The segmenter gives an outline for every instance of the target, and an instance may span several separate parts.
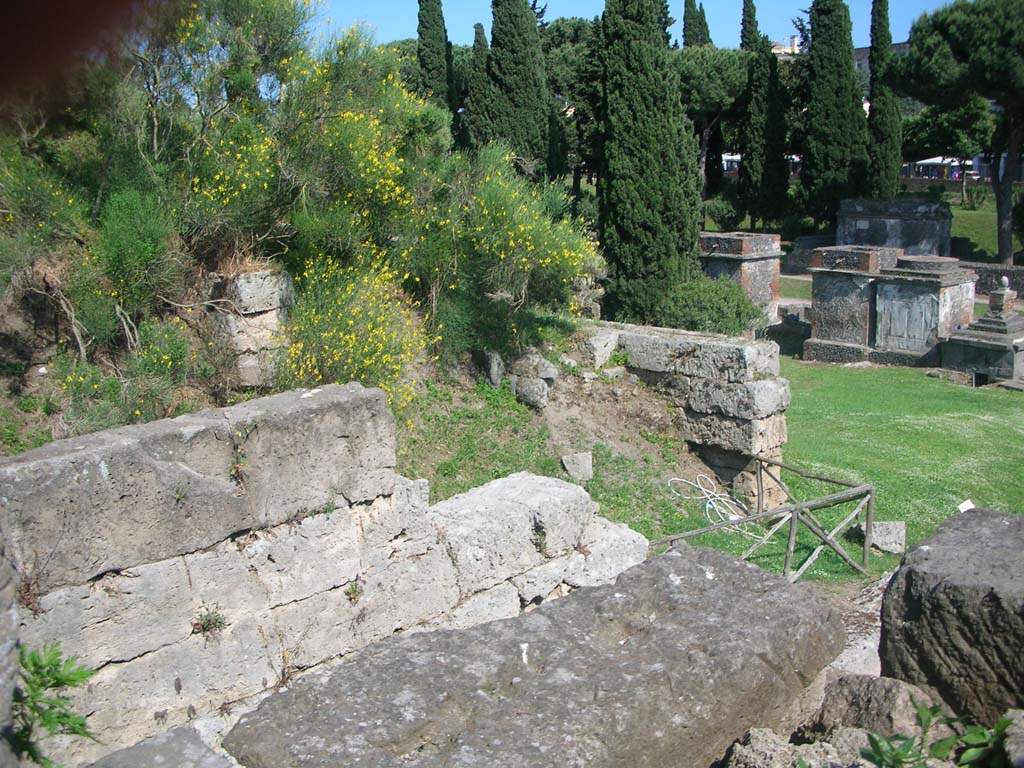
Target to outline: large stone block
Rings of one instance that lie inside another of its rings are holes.
[[[674,373],[690,376],[736,382],[752,381],[759,378],[776,377],[779,372],[778,347],[774,343],[661,329],[624,326],[619,338],[619,348],[628,354],[629,367],[655,373]]]
[[[788,437],[785,415],[780,413],[763,419],[750,420],[733,418],[719,414],[709,414],[699,413],[688,408],[676,409],[675,421],[684,439],[698,444],[715,446],[751,456],[767,452],[784,444]]]
[[[867,346],[873,343],[873,335],[875,304],[874,277],[864,274],[815,270],[812,274],[812,300],[813,304],[812,337],[819,340]]]
[[[94,577],[210,547],[237,532],[271,527],[325,508],[340,495],[352,504],[390,494],[394,486],[395,445],[393,420],[383,392],[352,384],[276,395],[231,407],[59,441],[0,463],[0,529],[7,536],[9,553],[20,575],[40,594],[61,586],[85,583]]]
[[[710,414],[718,414],[741,419],[763,419],[786,410],[790,403],[790,389],[787,379],[776,378],[733,384],[711,379],[693,378],[690,382],[688,402],[689,408],[699,413]]]
[[[777,234],[763,233],[731,232],[721,233],[702,232],[699,239],[700,251],[703,255],[716,254],[722,254],[744,256],[767,254],[779,254],[781,250],[781,236]]]
[[[13,571],[5,556],[5,541],[0,533],[0,733],[6,732],[11,722],[11,707],[13,690],[18,680],[20,669],[18,649],[18,614],[16,604],[16,596],[17,586]],[[5,739],[0,738],[0,765],[15,765],[15,759]]]
[[[896,267],[897,261],[903,254],[902,249],[898,248],[856,245],[841,245],[839,246],[828,246],[816,249],[813,253],[810,266],[816,268],[875,272]]]
[[[305,768],[419,766],[539,768],[579,765],[597,768],[637,765],[660,768],[710,764],[751,726],[772,724],[843,646],[843,625],[836,611],[809,592],[722,553],[683,547],[627,571],[613,585],[582,590],[521,617],[464,630],[392,638],[366,649],[323,674],[307,677],[264,700],[256,712],[243,717],[223,742],[229,753],[244,765]]]
[[[934,536],[910,550],[889,585],[883,600],[880,652],[883,675],[898,678],[936,692],[954,712],[984,724],[992,724],[1005,710],[1024,704],[1024,571],[1021,567],[1021,554],[1024,550],[1024,517],[977,509],[953,517],[941,525]]]
[[[862,245],[895,247],[904,249],[907,254],[914,254],[946,256],[950,255],[952,215],[948,204],[919,199],[880,200],[853,199],[840,201],[836,242],[841,245]]]
[[[246,315],[256,314],[278,309],[289,309],[295,302],[295,290],[294,281],[287,272],[257,271],[257,272],[243,273],[225,279],[222,290],[224,298],[229,301],[236,312]]]
[[[232,768],[230,761],[226,758],[215,753],[207,747],[193,728],[187,726],[183,726],[155,736],[130,748],[113,753],[93,764],[88,768]]]

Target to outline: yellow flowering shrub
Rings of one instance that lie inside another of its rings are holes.
[[[284,367],[287,384],[302,385],[356,381],[385,390],[393,407],[400,409],[412,402],[415,384],[404,376],[414,361],[426,351],[428,342],[414,304],[398,285],[399,275],[387,266],[380,254],[367,247],[365,259],[347,265],[328,255],[309,260],[297,280],[300,295],[291,314],[288,331],[290,340]]]

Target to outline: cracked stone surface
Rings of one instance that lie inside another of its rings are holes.
[[[729,744],[754,726],[770,724],[843,647],[843,628],[838,614],[807,590],[719,552],[682,547],[625,571],[614,584],[578,591],[523,616],[463,630],[390,638],[266,698],[255,712],[244,716],[223,741],[226,750],[246,768],[413,767],[501,766],[507,768],[647,766],[651,768],[679,768],[681,754],[687,765],[706,765],[722,756]]]

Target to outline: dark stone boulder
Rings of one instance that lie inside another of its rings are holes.
[[[92,764],[89,768],[231,768],[230,762],[225,758],[216,754],[205,745],[195,730],[188,726],[182,726],[150,738],[134,746],[111,754]]]
[[[308,677],[263,701],[257,711],[244,716],[223,742],[226,750],[247,768],[328,768],[419,768],[480,766],[510,768],[622,767],[671,768],[706,765],[722,757],[730,744],[753,726],[772,725],[813,678],[843,648],[844,634],[839,614],[808,590],[717,551],[682,547],[626,571],[612,585],[581,590],[520,617],[466,629],[392,638],[349,657],[333,668]]]
[[[880,651],[882,675],[901,679],[936,693],[955,713],[991,725],[1005,710],[1024,704],[1024,538],[1024,517],[977,509],[956,516],[943,523],[933,537],[909,551],[890,583],[883,600]]]

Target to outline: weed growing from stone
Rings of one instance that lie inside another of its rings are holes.
[[[200,613],[192,622],[192,628],[193,634],[211,635],[216,634],[223,630],[227,627],[227,622],[224,616],[216,606],[207,606],[202,608]]]
[[[362,583],[358,580],[357,580],[350,583],[343,592],[350,602],[355,603],[359,602],[363,594],[363,588]]]

